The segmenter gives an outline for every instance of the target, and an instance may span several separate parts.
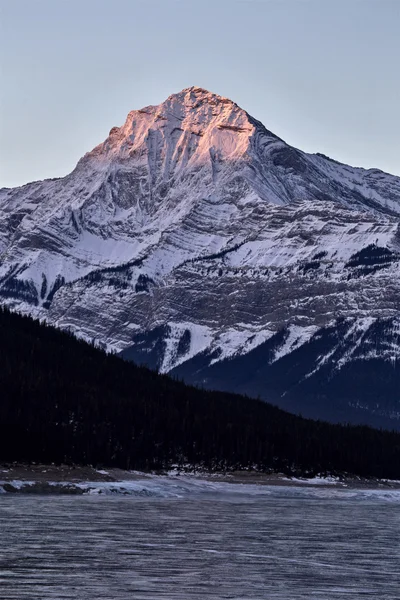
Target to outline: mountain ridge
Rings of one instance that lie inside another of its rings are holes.
[[[392,364],[400,354],[397,337],[400,283],[400,178],[379,171],[350,167],[316,154],[308,154],[291,147],[230,100],[193,86],[169,97],[164,103],[129,113],[123,127],[112,128],[107,139],[85,155],[67,177],[0,191],[0,298],[13,309],[29,313],[116,352],[125,352],[144,362],[155,356],[154,366],[164,372],[181,370],[190,381],[213,386],[215,364],[247,355],[263,344],[275,343],[273,355],[265,354],[271,365],[296,356],[295,352],[332,327],[341,332],[340,318],[348,323],[345,339],[327,343],[324,353],[312,357],[300,376],[310,382],[331,363],[334,378],[348,362],[376,359]],[[388,390],[391,409],[386,411],[390,423],[399,423],[397,392]],[[370,351],[376,323],[391,323],[380,330],[379,357]],[[202,355],[210,357],[200,376],[190,365]],[[268,368],[257,388],[271,394]],[[275,401],[284,403],[289,390],[277,386]],[[292,411],[303,411],[301,396],[291,404]],[[248,365],[246,378],[253,381],[256,376]],[[372,405],[365,411],[375,415]]]

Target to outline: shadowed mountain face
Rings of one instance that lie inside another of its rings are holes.
[[[310,155],[292,148],[231,101],[196,87],[170,96],[164,103],[129,113],[124,126],[112,128],[106,141],[84,156],[72,173],[61,179],[32,183],[20,188],[0,190],[0,297],[11,308],[38,316],[126,356],[208,387],[237,390],[269,399],[293,411],[334,420],[348,420],[400,427],[400,407],[397,359],[400,354],[399,333],[400,250],[398,225],[400,210],[400,178],[379,171],[348,167],[321,155]]]

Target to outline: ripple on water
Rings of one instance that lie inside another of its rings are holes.
[[[322,600],[365,599],[398,600],[400,596],[400,510],[399,494],[386,496],[372,491],[348,493],[331,490],[306,490],[298,488],[268,488],[261,495],[229,493],[226,489],[217,493],[215,489],[207,495],[194,494],[190,497],[78,496],[66,497],[2,495],[0,499],[0,527],[2,543],[0,549],[0,599],[5,600],[60,600],[64,599],[95,600],[193,600],[197,599]]]

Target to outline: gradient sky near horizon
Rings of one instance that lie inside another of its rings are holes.
[[[33,180],[66,175],[83,154],[105,139],[111,127],[122,124],[130,110],[161,102],[169,95],[191,85],[197,85],[232,99],[271,130],[291,144],[309,152],[321,152],[335,159],[355,166],[374,167],[400,175],[400,0],[0,0],[0,186],[16,186]]]

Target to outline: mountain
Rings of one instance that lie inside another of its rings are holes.
[[[267,403],[233,394],[196,389],[105,352],[67,333],[0,308],[0,352],[2,359],[0,378],[2,397],[0,405],[0,462],[53,463],[114,466],[129,469],[163,469],[178,465],[184,467],[217,470],[254,469],[268,472],[276,471],[307,476],[323,472],[400,479],[400,434],[363,427],[342,426],[308,420],[285,412]]]
[[[349,167],[321,155],[308,154],[291,147],[230,100],[193,86],[169,97],[163,104],[130,112],[123,127],[113,127],[106,141],[84,156],[65,178],[32,183],[15,189],[0,189],[0,297],[9,308],[33,315],[130,358],[205,387],[239,391],[267,399],[294,412],[315,417],[400,428],[399,372],[400,210],[400,178],[378,171]]]

